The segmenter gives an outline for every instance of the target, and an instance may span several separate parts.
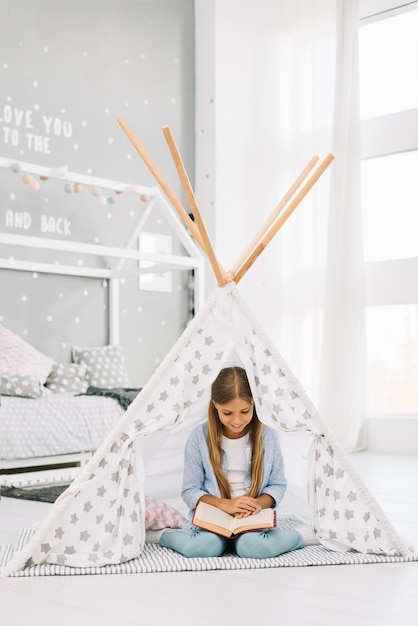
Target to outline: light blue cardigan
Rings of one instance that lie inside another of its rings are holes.
[[[184,470],[181,496],[190,510],[189,519],[192,518],[195,507],[202,496],[209,494],[220,498],[220,492],[210,460],[207,439],[208,425],[205,423],[196,427],[191,433],[186,443],[184,455]],[[275,500],[275,508],[279,505],[285,493],[287,485],[285,476],[283,459],[276,431],[263,424],[263,444],[264,448],[263,463],[263,476],[260,493],[268,494]],[[246,450],[248,462],[248,468],[245,478],[245,488],[249,488],[251,483],[250,464],[251,447],[249,442]],[[223,470],[226,470],[225,464],[226,460],[225,453],[223,453]]]

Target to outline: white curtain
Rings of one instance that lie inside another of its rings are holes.
[[[331,151],[336,159],[240,282],[241,292],[311,398],[347,450],[362,447],[361,432],[365,409],[365,348],[361,211],[357,36],[358,24],[358,0],[195,0],[196,38],[196,187],[199,203],[212,229],[217,256],[226,269],[232,266],[252,237],[314,154],[324,157]]]
[[[259,269],[273,287],[268,302],[274,293],[279,304],[275,325],[271,319],[268,325],[276,331],[278,345],[318,406],[320,412],[346,449],[351,451],[362,447],[362,424],[365,412],[365,315],[363,293],[363,263],[360,178],[360,131],[358,92],[358,65],[357,42],[358,24],[356,0],[297,0],[279,3],[277,76],[278,110],[276,137],[281,175],[287,170],[290,182],[314,153],[323,157],[330,151],[336,158],[324,177],[320,179],[309,196],[281,230],[275,248]],[[254,293],[255,284],[261,280],[255,273],[246,286],[248,294]]]
[[[362,425],[366,410],[365,392],[366,386],[366,349],[363,248],[362,233],[360,163],[360,143],[358,53],[358,23],[357,0],[341,0],[338,4],[336,24],[336,57],[335,108],[333,119],[333,150],[337,158],[331,178],[328,229],[321,374],[319,408],[345,447],[351,450],[365,446]]]

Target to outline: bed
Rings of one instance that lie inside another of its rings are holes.
[[[15,397],[1,397],[0,422],[1,457],[0,466],[0,484],[11,486],[40,485],[53,482],[66,483],[72,480],[80,467],[88,460],[124,412],[117,399],[60,393],[35,399]]]
[[[193,301],[190,309],[197,312],[204,300],[204,262],[202,254],[160,191],[156,188],[136,186],[135,193],[147,199],[125,246],[120,247],[0,232],[0,270],[23,272],[95,279],[108,285],[106,310],[108,333],[106,346],[72,346],[71,362],[59,363],[0,323],[0,485],[15,486],[36,485],[54,482],[68,482],[89,459],[126,410],[121,394],[109,393],[116,390],[125,393],[130,390],[120,338],[120,283],[128,277],[155,272],[191,271],[193,275]],[[66,171],[62,173],[52,168],[0,158],[0,167],[27,172],[44,179],[55,178],[66,183],[79,183],[118,193],[132,193],[132,184],[88,176]],[[154,207],[166,219],[178,241],[181,252],[174,254],[141,250],[138,245],[139,238]],[[53,252],[54,261],[45,260],[47,250]],[[82,265],[74,260],[81,256],[85,261]],[[60,253],[63,262],[55,261]]]
[[[73,347],[72,353],[73,363],[57,363],[6,327],[0,324],[0,360],[2,373],[0,383],[1,400],[0,413],[0,481],[3,485],[14,486],[52,482],[69,482],[79,466],[87,461],[122,415],[140,390],[127,387],[129,380],[122,346],[112,345],[93,347]]]

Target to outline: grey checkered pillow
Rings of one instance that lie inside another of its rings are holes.
[[[73,361],[78,364],[83,364],[86,368],[86,372],[85,376],[89,385],[104,388],[129,387],[129,380],[126,368],[124,352],[123,347],[119,345],[108,345],[100,347],[73,347],[72,352]]]
[[[53,366],[52,370],[47,379],[45,386],[55,393],[62,393],[66,392],[79,393],[84,393],[88,387],[88,382],[86,378],[86,367],[84,364],[66,363],[58,363]]]

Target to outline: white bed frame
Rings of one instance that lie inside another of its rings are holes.
[[[25,272],[96,278],[108,280],[109,316],[109,343],[116,344],[120,342],[120,320],[119,313],[120,281],[125,277],[149,273],[189,270],[194,270],[194,309],[196,313],[205,301],[204,284],[205,257],[195,243],[179,218],[158,188],[141,186],[136,186],[137,194],[146,195],[148,199],[139,219],[133,230],[129,240],[124,248],[84,243],[64,240],[5,233],[0,233],[0,269],[4,269]],[[81,453],[10,461],[0,460],[0,485],[15,486],[35,486],[72,480],[80,467],[88,461],[94,451]],[[61,180],[67,183],[78,183],[116,192],[130,192],[133,184],[70,172],[63,168],[54,169],[39,165],[0,157],[0,167],[12,169],[17,163],[21,172]],[[138,249],[138,239],[155,207],[158,208],[185,250],[185,254],[174,254],[146,253]],[[92,266],[67,265],[17,259],[19,249],[41,249],[67,253],[84,254],[97,258],[111,257],[115,260],[113,268],[100,268]],[[13,257],[2,256],[4,245],[13,247]],[[140,267],[143,261],[147,262],[145,267]]]

